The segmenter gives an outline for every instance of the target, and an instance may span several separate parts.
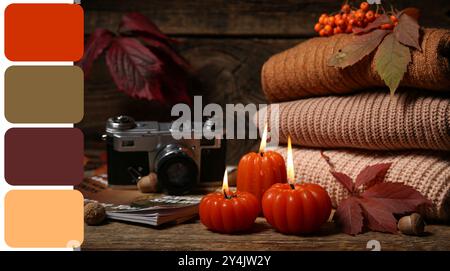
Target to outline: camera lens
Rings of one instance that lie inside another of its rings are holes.
[[[188,150],[176,145],[169,145],[159,152],[155,160],[158,179],[158,183],[165,192],[172,195],[182,195],[188,193],[193,187],[196,184],[198,175],[198,169],[197,165],[190,155]]]

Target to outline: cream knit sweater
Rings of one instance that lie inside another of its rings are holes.
[[[389,153],[391,152],[358,151],[354,150],[328,150],[323,153],[329,156],[337,171],[343,172],[354,178],[366,166],[378,163],[393,163],[385,178],[385,182],[400,182],[413,187],[433,202],[433,208],[426,210],[427,218],[434,219],[442,221],[450,219],[450,155],[436,152],[411,152],[413,151]],[[294,148],[293,153],[296,177],[297,182],[309,182],[316,183],[324,187],[328,192],[331,198],[334,208],[344,198],[348,196],[348,193],[341,184],[337,182],[329,172],[330,168],[321,155],[319,149]],[[286,147],[281,147],[276,150],[286,158]]]
[[[378,92],[367,92],[346,96],[336,96],[312,98],[279,104],[280,120],[279,124],[280,132],[280,143],[286,143],[289,134],[294,144],[303,146],[328,148],[345,147],[380,150],[422,149],[441,150],[450,150],[450,99],[424,95],[412,90],[405,90],[392,97],[384,91]],[[264,127],[265,119],[259,119],[259,126]],[[266,118],[268,122],[270,116],[267,113]]]

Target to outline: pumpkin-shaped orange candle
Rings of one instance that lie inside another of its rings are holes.
[[[252,152],[247,154],[242,157],[238,165],[237,180],[237,191],[252,193],[260,202],[266,190],[276,183],[282,183],[286,182],[287,178],[286,168],[284,159],[279,153],[272,151],[264,152],[265,148],[267,136],[267,128],[265,128],[263,134],[259,151],[259,153]]]
[[[267,190],[262,199],[262,206],[264,215],[269,224],[270,224],[280,232],[287,234],[305,234],[314,232],[319,230],[322,225],[328,220],[331,212],[331,200],[326,190],[317,184],[307,183],[295,184],[295,176],[290,138],[288,138],[287,173],[289,183],[280,183],[274,184],[271,188]]]
[[[201,222],[210,230],[221,233],[232,233],[245,231],[250,229],[253,225],[255,220],[260,212],[260,205],[255,196],[247,192],[239,192],[233,193],[228,189],[227,173],[225,172],[222,189],[222,193],[219,192],[211,193],[202,198],[199,208],[199,214]]]

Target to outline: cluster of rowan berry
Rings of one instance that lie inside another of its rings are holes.
[[[365,27],[376,19],[382,15],[376,11],[370,10],[370,5],[366,2],[362,2],[359,7],[359,9],[352,7],[348,4],[343,4],[340,11],[338,14],[332,15],[325,13],[320,16],[318,23],[315,24],[314,30],[321,36],[329,36],[342,33],[352,33],[354,27],[364,28]],[[390,15],[391,23],[384,24],[380,26],[380,29],[393,29],[398,22],[398,18],[393,15]]]

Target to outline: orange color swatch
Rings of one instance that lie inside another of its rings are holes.
[[[77,61],[83,56],[84,46],[84,13],[82,7],[76,4],[10,4],[5,11],[5,54],[8,59],[12,61]]]
[[[84,235],[83,206],[83,197],[79,191],[75,190],[13,190],[8,192],[5,198],[5,241],[10,247],[23,248],[32,248],[41,247],[52,248],[79,247],[83,241]]]

